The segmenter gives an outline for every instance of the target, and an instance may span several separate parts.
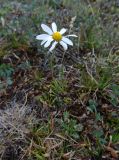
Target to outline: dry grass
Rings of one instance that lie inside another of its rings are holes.
[[[21,147],[21,151],[23,151],[22,146],[24,147],[24,144],[28,145],[26,144],[28,143],[26,137],[29,132],[30,134],[30,130],[33,128],[34,124],[37,124],[38,120],[35,116],[35,112],[33,110],[32,111],[30,106],[22,105],[24,104],[19,104],[15,102],[8,103],[5,110],[1,110],[0,115],[0,145],[1,151],[0,149],[1,159],[5,156],[4,153],[9,146],[11,146],[16,150],[15,152],[18,154],[19,151],[17,151],[18,150],[20,150],[20,147],[16,145],[18,144],[17,143],[21,141]],[[15,149],[15,145],[17,148]],[[13,154],[15,153],[11,153]]]

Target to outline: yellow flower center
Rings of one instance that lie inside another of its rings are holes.
[[[62,38],[62,34],[61,36],[60,32],[55,32],[54,34],[53,32],[52,38],[56,41],[60,41]]]

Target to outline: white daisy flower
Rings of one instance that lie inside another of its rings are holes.
[[[53,22],[52,25],[52,29],[50,29],[47,25],[43,24],[41,24],[42,29],[48,34],[41,34],[36,36],[37,41],[38,40],[42,40],[41,45],[44,45],[45,48],[49,47],[52,42],[51,48],[49,50],[50,52],[55,48],[58,43],[65,49],[63,50],[67,50],[68,46],[69,45],[73,46],[73,42],[68,38],[66,37],[78,37],[75,35],[71,35],[63,36],[63,34],[68,30],[64,28],[63,28],[59,31],[57,31],[57,27],[56,23]]]

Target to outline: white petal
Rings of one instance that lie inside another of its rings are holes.
[[[51,52],[55,47],[56,46],[58,42],[55,41],[52,45],[49,51]]]
[[[69,39],[65,37],[64,38],[63,36],[62,41],[69,45],[73,46],[73,42]]]
[[[67,44],[62,41],[60,41],[60,43],[64,49],[65,50],[67,50],[68,47]]]
[[[60,31],[61,34],[64,34],[67,30],[68,29],[62,28]]]
[[[52,23],[52,28],[53,32],[57,32],[57,26],[55,22]]]
[[[45,43],[44,47],[46,48],[50,45],[53,40],[52,38],[48,38],[50,39]]]
[[[36,38],[38,40],[44,40],[48,38],[50,36],[47,34],[40,34],[42,35],[37,35]]]
[[[46,39],[42,41],[41,44],[42,45],[49,40]]]
[[[68,35],[64,37],[78,37],[78,36],[71,34],[73,35]]]
[[[53,33],[51,29],[46,25],[45,24],[41,24],[42,29],[47,33],[50,35],[54,34]]]

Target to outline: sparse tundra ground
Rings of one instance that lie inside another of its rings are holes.
[[[119,160],[119,1],[117,0],[0,0],[0,159],[4,160]],[[59,28],[68,28],[67,34],[76,34],[79,38],[72,39],[74,44],[73,47],[69,47],[65,54],[62,47],[58,45],[52,54],[48,54],[48,49],[40,45],[40,41],[36,41],[36,35],[41,34],[42,30],[40,24],[44,23],[50,26],[52,22],[56,22]]]

